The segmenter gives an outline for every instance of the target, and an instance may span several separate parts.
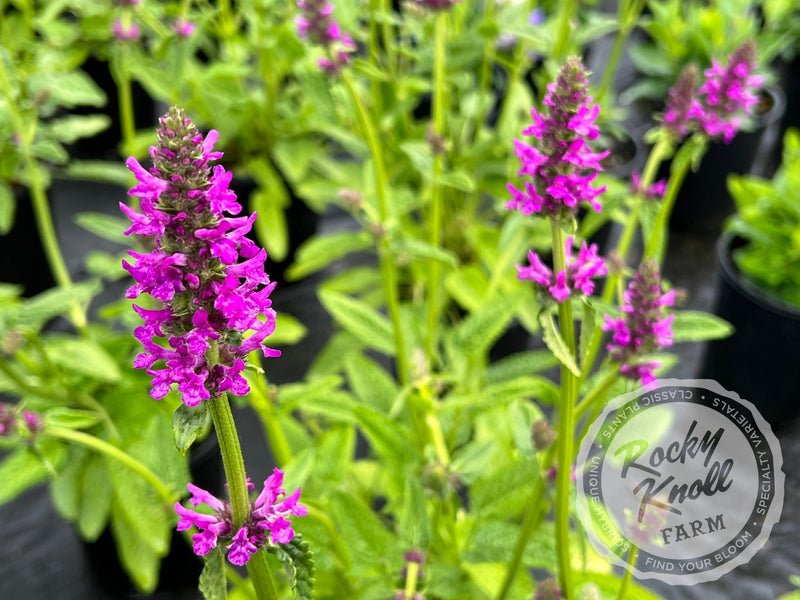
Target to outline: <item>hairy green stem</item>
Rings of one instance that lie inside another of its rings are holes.
[[[609,91],[626,42],[632,31],[644,6],[644,0],[625,0],[619,2],[617,18],[618,30],[610,55],[603,68],[604,70],[602,78],[595,95],[596,101],[601,104]]]
[[[556,478],[555,527],[556,546],[559,570],[559,581],[563,596],[568,600],[572,599],[572,587],[571,560],[569,546],[571,469],[574,439],[575,416],[574,411],[577,386],[577,378],[566,365],[561,365],[561,397],[559,405],[558,438],[558,468]],[[575,331],[571,305],[569,300],[559,303],[558,312],[561,335],[571,355],[575,355]],[[551,225],[554,267],[555,273],[566,269],[566,258],[564,233],[559,222],[553,218]]]
[[[677,170],[671,173],[665,194],[655,220],[653,230],[645,246],[643,259],[655,258],[660,265],[663,260],[666,246],[667,232],[669,221],[676,198],[691,165],[691,161],[684,161],[678,166]]]
[[[400,316],[400,306],[396,267],[392,256],[386,231],[381,236],[378,249],[380,268],[389,315],[393,328],[396,356],[396,364],[399,380],[404,384],[408,382],[408,371],[405,339]],[[355,106],[358,119],[367,138],[374,164],[379,213],[381,221],[380,226],[386,228],[388,219],[388,201],[387,196],[388,178],[386,172],[381,143],[374,122],[362,102],[347,71],[341,73],[341,77]]]
[[[179,500],[179,496],[166,485],[144,464],[119,448],[101,439],[83,432],[71,429],[54,426],[47,426],[42,430],[41,434],[78,444],[98,452],[123,464],[132,470],[148,482],[162,500],[170,506]]]
[[[447,11],[441,11],[436,15],[435,26],[434,57],[434,73],[432,106],[434,130],[433,137],[441,139],[444,133],[445,60],[447,24]],[[439,181],[443,171],[443,158],[440,152],[433,148],[433,171],[431,197],[430,230],[431,245],[437,249],[441,246],[441,237],[443,205],[442,187]],[[427,356],[432,363],[437,329],[441,264],[433,259],[430,263],[430,275],[425,346]]]

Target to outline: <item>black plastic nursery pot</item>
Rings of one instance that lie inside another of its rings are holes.
[[[719,233],[723,222],[736,208],[727,190],[727,178],[731,173],[746,174],[750,172],[758,155],[761,140],[769,127],[779,125],[783,117],[786,105],[785,93],[779,88],[768,87],[763,89],[756,119],[756,128],[749,132],[740,132],[727,144],[721,141],[710,143],[697,171],[688,172],[676,199],[670,219],[670,228],[675,231]],[[662,163],[658,178],[666,178],[669,174],[669,163]]]
[[[729,338],[708,342],[699,372],[699,377],[712,379],[753,403],[768,422],[776,428],[800,414],[800,378],[797,373],[800,338],[800,310],[768,295],[738,270],[732,258],[731,252],[745,243],[743,239],[726,232],[720,236],[716,245],[718,284],[716,303],[713,312],[733,325],[735,332]]]

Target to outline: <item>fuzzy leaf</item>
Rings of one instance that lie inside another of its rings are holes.
[[[105,213],[93,212],[82,212],[75,216],[75,222],[82,228],[101,238],[118,243],[127,247],[130,243],[127,237],[124,233],[130,226],[130,222],[127,217],[110,215]]]
[[[0,501],[0,506],[13,499],[29,488],[39,483],[47,478],[48,472],[41,460],[27,448],[22,448],[7,455],[0,463]]]
[[[92,115],[72,115],[58,119],[55,119],[50,122],[50,131],[60,142],[67,143],[71,143],[81,138],[87,138],[93,136],[109,127],[111,120],[107,115],[99,114]]]
[[[477,356],[487,351],[506,329],[513,317],[521,298],[521,294],[511,294],[502,296],[496,300],[485,304],[470,314],[453,329],[452,339],[455,346],[468,355]]]
[[[225,600],[227,597],[227,582],[225,574],[224,556],[219,546],[209,552],[204,558],[204,566],[199,579],[199,589],[205,600]]]
[[[99,422],[99,417],[94,413],[90,411],[66,408],[64,407],[56,407],[45,412],[45,420],[48,425],[74,429],[86,429],[93,426]]]
[[[297,280],[307,276],[327,266],[334,261],[353,252],[365,250],[372,245],[372,240],[367,232],[360,232],[344,231],[323,235],[313,236],[299,247],[294,261],[287,273],[287,278],[291,280]]]
[[[210,427],[211,417],[207,403],[204,402],[194,407],[190,407],[182,403],[178,406],[173,415],[172,421],[173,435],[175,446],[181,455],[185,455],[188,450],[197,439],[203,437]]]
[[[269,547],[268,551],[276,556],[284,565],[293,591],[295,600],[314,600],[315,562],[308,543],[303,540],[301,534],[297,533],[289,543]]]
[[[388,413],[397,397],[399,390],[394,379],[381,367],[372,360],[360,353],[354,353],[345,358],[345,370],[349,385],[359,400],[368,406],[375,408],[383,412]]]
[[[112,497],[112,488],[104,457],[97,454],[93,454],[88,457],[82,479],[82,488],[80,512],[78,520],[78,525],[81,535],[85,540],[92,541],[96,540],[106,527],[110,512]]]
[[[78,374],[109,383],[117,383],[122,376],[119,366],[113,357],[101,346],[92,340],[58,335],[45,337],[45,344],[50,360],[58,366]]]
[[[365,344],[379,351],[389,355],[395,355],[394,334],[389,320],[367,304],[360,300],[327,290],[322,290],[319,294],[320,301],[336,321],[344,328]]]
[[[574,355],[570,351],[562,337],[560,332],[555,322],[553,313],[550,311],[543,311],[539,317],[539,321],[542,328],[543,338],[544,342],[558,360],[572,372],[576,376],[580,377],[580,370],[577,365]]]

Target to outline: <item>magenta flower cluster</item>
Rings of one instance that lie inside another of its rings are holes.
[[[620,372],[628,378],[640,380],[642,384],[649,385],[655,381],[654,369],[661,365],[656,361],[641,360],[647,355],[672,344],[671,326],[673,318],[672,314],[664,316],[664,307],[673,306],[675,299],[674,290],[663,293],[659,270],[656,262],[651,259],[643,262],[623,296],[624,303],[620,310],[623,315],[615,319],[606,314],[603,330],[613,333],[607,349],[612,360],[620,364]]]
[[[544,265],[540,257],[533,251],[528,252],[529,266],[525,267],[517,265],[519,280],[531,280],[547,292],[560,303],[574,293],[592,294],[594,290],[594,277],[606,275],[607,271],[605,260],[598,255],[596,243],[590,246],[584,241],[577,255],[573,257],[572,253],[573,237],[568,237],[565,243],[566,268],[556,273]]]
[[[113,22],[112,27],[112,33],[115,39],[126,42],[136,40],[140,37],[141,33],[139,25],[135,22],[126,22],[122,19],[118,19]]]
[[[219,135],[213,130],[204,138],[180,108],[173,107],[160,121],[157,147],[149,148],[154,167],[147,172],[133,156],[126,163],[139,182],[129,193],[140,200],[141,213],[120,202],[121,209],[133,221],[126,233],[142,236],[154,248],[146,253],[128,251],[134,262],[122,264],[136,282],[125,293],[129,299],[148,293],[161,306],[148,308],[133,305],[145,323],[133,332],[145,350],[135,358],[134,367],[146,369],[153,378],[151,394],[154,399],[163,398],[175,385],[181,393],[183,402],[191,406],[227,392],[242,396],[250,390],[242,374],[248,354],[259,349],[267,356],[278,356],[281,352],[264,347],[264,341],[275,329],[275,314],[269,296],[274,286],[263,268],[267,253],[247,237],[256,215],[235,217],[242,209],[229,187],[233,175],[221,166],[210,167],[209,162],[220,158],[223,153],[211,151]],[[166,339],[166,345],[157,343],[156,339]]]
[[[713,138],[721,138],[726,144],[731,141],[747,118],[751,117],[758,102],[758,90],[763,81],[763,77],[754,73],[757,67],[757,49],[754,41],[747,40],[733,52],[725,65],[712,60],[712,66],[704,71],[704,79],[697,89],[697,70],[691,66],[686,68],[670,91],[662,122],[676,137],[681,138],[694,130],[698,130]]]
[[[181,531],[196,527],[200,532],[192,535],[193,551],[198,555],[204,555],[222,543],[232,564],[242,566],[262,547],[268,544],[289,543],[294,536],[290,517],[307,515],[307,508],[298,502],[301,491],[299,487],[287,498],[282,487],[284,473],[276,468],[264,483],[264,488],[252,504],[250,513],[239,528],[235,529],[230,504],[219,499],[210,493],[190,483],[186,486],[192,495],[189,500],[194,507],[204,504],[213,510],[213,514],[202,513],[186,508],[179,502],[175,504],[175,511],[181,517],[176,530]],[[248,479],[249,489],[254,488]]]
[[[588,202],[599,213],[602,205],[596,200],[606,187],[594,187],[593,182],[602,167],[601,162],[609,152],[594,153],[589,146],[588,140],[595,140],[600,133],[595,123],[600,108],[588,94],[587,72],[579,58],[569,58],[562,68],[557,80],[548,85],[541,115],[534,107],[531,111],[533,124],[521,132],[538,140],[534,145],[515,139],[515,153],[522,165],[518,172],[519,177],[527,177],[521,191],[509,182],[507,187],[513,198],[506,205],[508,209],[518,210],[524,214],[541,213],[556,217],[575,215],[579,203]]]
[[[335,6],[326,0],[298,0],[297,4],[302,14],[295,19],[300,37],[324,48],[327,53],[327,57],[321,58],[318,63],[321,69],[329,73],[336,73],[343,67],[349,64],[351,60],[351,53],[355,51],[356,46],[349,33],[342,31],[340,26],[332,15]]]

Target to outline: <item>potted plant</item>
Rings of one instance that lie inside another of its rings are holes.
[[[734,175],[729,178],[729,189],[738,210],[726,223],[724,231],[717,243],[718,285],[715,313],[733,324],[736,331],[730,338],[711,342],[706,349],[701,373],[732,389],[736,389],[758,407],[767,419],[779,426],[800,412],[797,402],[800,381],[791,374],[796,367],[796,347],[800,334],[800,253],[797,248],[800,237],[800,139],[797,129],[789,129],[784,137],[782,164],[772,179]]]

